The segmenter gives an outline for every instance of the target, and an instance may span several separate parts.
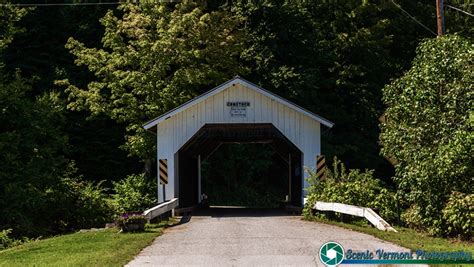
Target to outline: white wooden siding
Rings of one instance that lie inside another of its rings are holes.
[[[202,127],[208,123],[271,123],[287,137],[303,154],[303,166],[311,168],[315,167],[316,156],[320,154],[320,123],[312,118],[260,93],[241,84],[235,84],[222,91],[168,118],[157,125],[157,135],[158,159],[167,159],[169,171],[168,175],[169,183],[166,187],[166,201],[176,197],[175,189],[174,154]],[[241,117],[231,116],[227,102],[250,102],[250,107],[247,107],[247,115]],[[163,201],[162,190],[158,190],[160,202]],[[306,179],[304,179],[304,187],[307,187]]]

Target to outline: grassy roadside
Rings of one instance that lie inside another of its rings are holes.
[[[383,240],[388,241],[412,250],[422,249],[429,251],[461,251],[471,252],[474,256],[474,243],[470,242],[462,242],[458,240],[427,236],[427,234],[416,232],[415,230],[401,227],[394,227],[399,233],[382,231],[368,225],[364,225],[345,223],[334,221],[315,218],[310,220],[338,226],[348,229],[368,234]]]
[[[81,232],[54,237],[26,243],[15,247],[0,251],[0,266],[122,266],[128,262],[145,247],[151,243],[154,239],[161,234],[163,229],[168,225],[168,222],[163,222],[159,224],[153,224],[147,225],[146,231],[142,233],[119,233],[117,229],[104,229],[96,231]]]

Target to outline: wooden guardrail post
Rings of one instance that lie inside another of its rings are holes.
[[[148,220],[149,221],[167,212],[172,211],[172,215],[174,210],[179,205],[178,198],[175,198],[168,201],[162,203],[143,212],[143,214]]]

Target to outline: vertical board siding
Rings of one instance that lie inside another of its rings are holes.
[[[239,84],[236,84],[173,116],[157,125],[157,157],[168,160],[169,175],[169,182],[166,186],[166,201],[175,197],[175,173],[174,169],[175,163],[175,153],[202,127],[208,123],[271,123],[280,131],[297,147],[302,151],[303,166],[314,169],[316,156],[320,154],[320,123],[305,115],[256,91]],[[250,102],[250,107],[247,107],[247,113],[245,117],[231,116],[227,102],[239,102],[241,101]],[[162,191],[159,187],[159,200],[163,201]],[[304,179],[304,187],[307,187],[306,179]],[[304,178],[308,177],[306,172]]]

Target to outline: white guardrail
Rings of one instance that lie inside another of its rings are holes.
[[[364,217],[378,229],[380,230],[397,232],[396,230],[375,212],[370,208],[356,206],[338,203],[324,202],[318,202],[314,205],[313,209],[324,211],[331,211],[351,215],[360,217]]]
[[[159,216],[167,212],[172,211],[178,206],[178,198],[174,198],[170,200],[162,203],[143,212],[143,215],[149,220],[150,220]]]

